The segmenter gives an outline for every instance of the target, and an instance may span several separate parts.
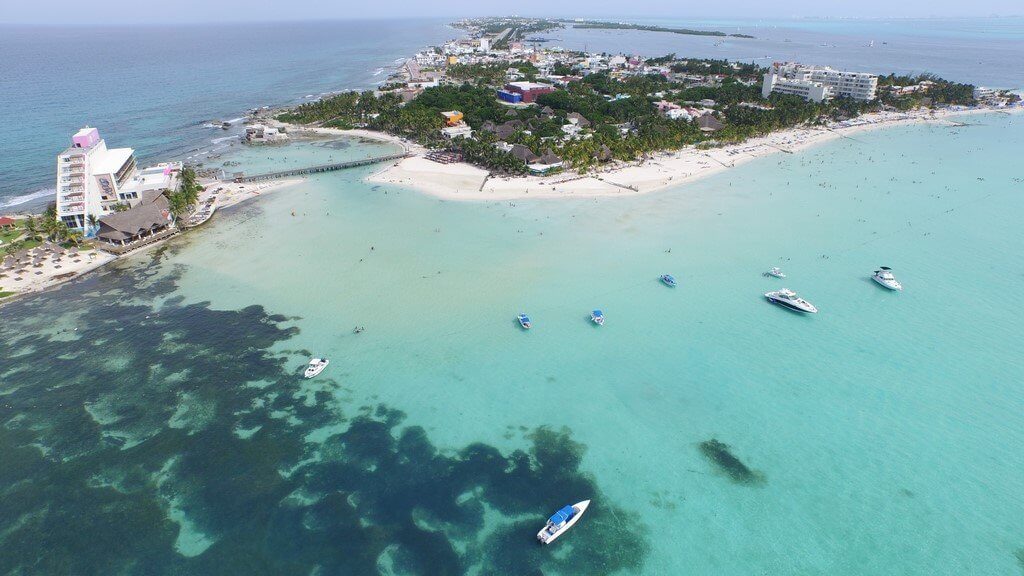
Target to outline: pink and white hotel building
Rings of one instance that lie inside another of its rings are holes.
[[[97,219],[115,211],[114,207],[119,204],[134,206],[144,191],[153,190],[176,189],[179,175],[182,166],[180,162],[159,164],[142,170],[138,170],[133,148],[108,149],[96,128],[85,127],[72,136],[72,145],[57,156],[56,204],[57,217],[70,228],[84,231],[88,233],[93,232],[89,217],[93,215]]]

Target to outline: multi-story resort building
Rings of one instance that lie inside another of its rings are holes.
[[[761,93],[765,98],[772,93],[792,94],[814,102],[820,102],[838,96],[867,101],[876,98],[878,76],[868,73],[839,71],[829,67],[807,66],[795,63],[781,63],[775,62],[765,74]]]
[[[145,191],[159,191],[175,188],[182,163],[166,163],[139,170],[133,149],[127,148],[109,149],[96,128],[85,127],[72,136],[72,145],[57,156],[56,206],[58,218],[70,228],[84,231],[88,234],[94,231],[96,227],[93,222],[106,215],[116,211],[115,207],[136,205]]]

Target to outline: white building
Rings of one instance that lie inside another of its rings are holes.
[[[472,128],[464,123],[460,123],[452,126],[447,126],[441,129],[442,135],[449,139],[453,139],[458,137],[471,138],[473,133]]]
[[[766,97],[772,93],[793,94],[814,102],[821,102],[839,95],[859,100],[873,100],[876,96],[878,77],[868,73],[838,71],[828,67],[806,66],[794,63],[781,63],[775,62],[764,76],[761,96]]]
[[[284,141],[288,139],[288,134],[277,128],[269,127],[262,124],[254,124],[245,128],[245,141],[252,144],[271,143],[275,143]]]
[[[678,108],[673,108],[665,110],[664,114],[666,118],[674,120],[683,120],[688,121],[693,118],[692,114],[686,109]]]
[[[138,171],[133,149],[129,148],[108,149],[96,128],[85,127],[72,136],[72,145],[57,156],[56,202],[57,217],[70,228],[91,233],[90,215],[97,219],[115,211],[114,207],[120,204],[134,206],[145,191],[154,190],[174,189],[177,185],[177,176],[181,169],[181,163],[165,163]]]

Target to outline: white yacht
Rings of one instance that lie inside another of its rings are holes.
[[[329,363],[329,360],[325,358],[312,358],[304,373],[305,378],[313,378],[323,371]]]
[[[586,500],[575,504],[563,507],[548,519],[548,521],[544,527],[537,535],[539,541],[544,544],[549,544],[567,531],[579,520],[590,504],[591,500]]]
[[[773,277],[783,279],[787,276],[782,272],[780,268],[776,267],[773,267],[762,275],[766,277]]]
[[[902,290],[902,286],[900,282],[896,280],[889,267],[882,266],[882,267],[874,272],[872,278],[881,285],[891,290],[900,291]]]
[[[818,309],[812,304],[801,298],[795,292],[784,288],[780,290],[766,293],[765,296],[769,301],[783,306],[795,311],[809,313],[817,313]]]

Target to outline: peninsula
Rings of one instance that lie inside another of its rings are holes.
[[[526,196],[601,195],[646,192],[735,165],[746,158],[796,149],[856,130],[902,122],[934,121],[967,111],[1020,108],[1017,94],[946,80],[933,75],[903,76],[836,70],[827,66],[777,62],[768,67],[737,61],[684,58],[671,54],[659,57],[589,53],[537,47],[521,40],[526,34],[561,25],[566,21],[511,18],[463,20],[454,25],[470,32],[470,37],[422,50],[377,90],[342,93],[278,113],[271,119],[295,128],[363,129],[412,142],[426,150],[371,177],[376,182],[408,185],[447,198],[502,199]]]

